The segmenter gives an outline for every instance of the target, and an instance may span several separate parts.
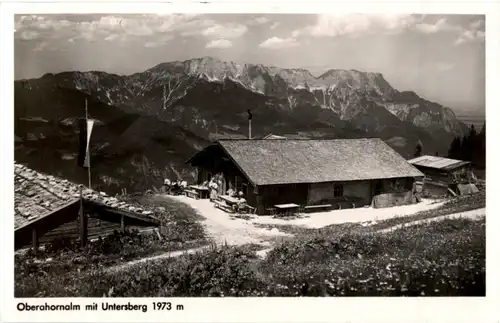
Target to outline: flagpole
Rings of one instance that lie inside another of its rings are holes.
[[[90,155],[90,151],[89,153],[90,148],[87,148],[86,155],[87,155],[88,169],[88,184],[90,190],[91,188],[91,180]],[[85,108],[86,122],[88,122],[88,111],[87,102],[87,98],[85,98]],[[91,147],[88,145],[87,143],[87,147]]]

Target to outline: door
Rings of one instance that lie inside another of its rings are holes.
[[[374,195],[378,195],[382,193],[382,180],[375,180],[374,189]]]

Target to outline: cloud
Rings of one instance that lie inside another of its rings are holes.
[[[120,39],[120,35],[116,34],[112,34],[108,36],[104,39],[107,41],[113,42],[114,41],[118,39],[119,37]]]
[[[269,19],[261,16],[254,19],[247,20],[246,24],[249,25],[261,25],[265,24],[269,22]]]
[[[217,24],[206,29],[202,31],[202,35],[209,37],[215,36],[219,38],[230,39],[238,38],[247,32],[248,28],[246,26],[239,24],[230,23],[228,24]]]
[[[291,48],[292,47],[298,46],[299,44],[296,40],[296,39],[290,37],[286,38],[273,37],[266,40],[259,45],[260,48],[273,49]]]
[[[199,19],[197,20],[193,20],[184,24],[181,28],[177,27],[176,32],[177,30],[180,34],[180,35],[185,37],[188,36],[197,36],[201,35],[202,31],[207,28],[208,28],[217,24],[214,20],[203,19]]]
[[[46,50],[51,50],[55,49],[50,47],[48,42],[40,42],[42,43],[38,43],[34,49],[35,52]]]
[[[478,41],[480,42],[485,40],[485,32],[481,31],[468,30],[464,30],[458,37],[455,41],[454,44],[456,45],[460,45],[464,43]]]
[[[224,48],[228,48],[232,47],[232,42],[228,40],[224,39],[217,39],[219,40],[214,40],[206,44],[205,48],[218,48],[222,49]]]
[[[27,15],[15,17],[15,35],[17,39],[26,38],[26,31],[37,32],[41,35],[40,37],[47,41],[65,39],[65,40],[74,39],[72,40],[82,39],[88,41],[98,41],[102,40],[111,41],[124,41],[134,38],[154,37],[161,35],[170,34],[174,32],[186,32],[194,29],[199,32],[204,28],[209,26],[205,24],[199,24],[198,21],[203,21],[200,15],[186,14],[152,15],[124,14],[126,15],[78,15],[62,17],[58,15]]]
[[[473,22],[469,25],[467,29],[462,29],[459,35],[456,39],[454,43],[456,46],[471,42],[483,42],[485,38],[484,24],[484,20],[479,20]]]
[[[323,14],[318,15],[316,23],[293,31],[291,35],[294,39],[302,36],[313,37],[328,37],[347,36],[354,37],[362,35],[375,34],[397,34],[402,32],[411,30],[425,34],[434,34],[442,32],[450,32],[458,35],[454,43],[456,46],[467,42],[484,40],[484,20],[478,20],[470,23],[465,27],[459,24],[451,23],[445,18],[440,18],[433,22],[429,22],[429,16],[421,15],[403,15],[399,14],[387,15],[347,14]]]
[[[154,38],[144,43],[144,47],[149,48],[155,48],[160,47],[166,44],[173,39],[174,39],[174,36],[170,34],[165,34],[167,35],[163,35],[152,37]]]
[[[41,33],[31,30],[24,30],[19,34],[19,38],[23,40],[34,40],[39,38],[40,34]]]
[[[270,26],[270,30],[271,28],[273,30],[277,28],[280,24],[279,22],[275,22]]]
[[[378,15],[356,14],[319,14],[315,24],[307,26],[304,28],[296,30],[292,32],[292,37],[306,36],[319,37],[333,37],[346,35],[357,36],[363,33],[374,33],[379,32],[398,33],[411,27],[422,18],[412,15]]]
[[[462,28],[460,26],[456,25],[449,24],[445,18],[441,18],[434,23],[420,23],[415,25],[415,29],[423,33],[427,34],[431,34],[444,31],[458,31]]]
[[[472,22],[470,25],[470,27],[474,30],[484,30],[484,20],[479,20]]]
[[[198,14],[169,14],[165,15],[143,14],[114,14],[110,15],[27,15],[15,17],[16,30],[15,34],[17,40],[31,41],[36,39],[47,44],[41,45],[34,44],[39,52],[54,47],[61,46],[62,42],[69,44],[79,41],[90,42],[104,42],[118,45],[129,41],[141,43],[145,48],[153,48],[162,46],[176,35],[202,37],[206,39],[208,48],[228,48],[232,46],[231,40],[243,36],[248,30],[247,25],[231,22],[219,22]],[[264,17],[258,17],[252,20],[257,24],[267,23],[268,19]]]

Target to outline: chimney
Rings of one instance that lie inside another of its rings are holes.
[[[248,130],[249,132],[248,139],[252,139],[251,130],[252,115],[250,109],[247,110],[248,114],[248,120],[249,126]]]

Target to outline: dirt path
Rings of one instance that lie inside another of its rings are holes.
[[[204,199],[196,200],[182,196],[170,197],[189,205],[206,219],[201,222],[207,231],[207,234],[213,239],[216,244],[240,245],[249,244],[259,244],[265,246],[269,246],[269,241],[281,236],[288,236],[289,234],[282,232],[277,229],[267,229],[254,226],[251,219],[248,220],[233,218],[227,213],[219,209],[215,208],[213,204],[208,200]]]
[[[455,213],[432,218],[419,220],[411,222],[400,224],[387,228],[377,231],[377,233],[385,233],[393,231],[405,227],[412,226],[424,223],[428,223],[436,221],[440,221],[446,219],[453,219],[462,218],[477,219],[485,216],[486,212],[486,208],[482,208],[478,209],[472,210],[471,211]]]
[[[169,199],[173,199],[187,204],[200,214],[205,219],[201,223],[205,228],[207,234],[213,241],[217,245],[237,245],[254,244],[261,245],[263,249],[269,250],[271,246],[271,241],[281,236],[288,236],[289,234],[282,232],[275,228],[271,229],[260,228],[253,225],[250,220],[237,219],[233,218],[225,212],[214,207],[210,201],[204,199],[196,200],[183,196],[170,196],[164,199],[165,203],[169,203]],[[109,267],[106,271],[120,271],[141,263],[168,258],[174,258],[186,254],[191,254],[208,248],[211,246],[205,246],[191,249],[164,253],[159,255],[143,258],[115,266]],[[159,195],[154,198],[161,202],[163,197]]]
[[[333,210],[324,212],[310,213],[301,218],[293,219],[289,219],[275,218],[267,216],[259,217],[252,220],[253,223],[265,224],[290,225],[304,226],[308,228],[316,229],[331,225],[347,223],[358,223],[376,221],[382,221],[396,217],[405,216],[409,216],[424,211],[429,211],[441,207],[446,201],[436,201],[425,199],[417,204],[380,208],[367,207],[341,210]]]

